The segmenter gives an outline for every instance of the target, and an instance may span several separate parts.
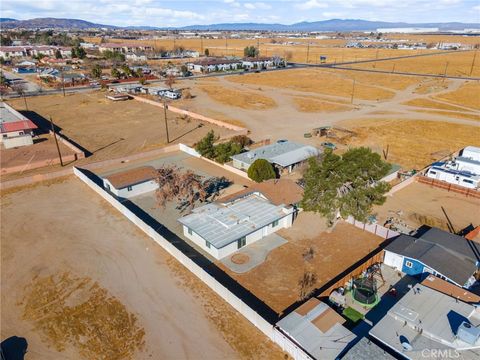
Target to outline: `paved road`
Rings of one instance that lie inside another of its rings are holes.
[[[285,71],[295,69],[312,67],[321,68],[330,68],[335,69],[379,73],[392,74],[392,72],[384,70],[364,69],[353,68],[348,65],[404,59],[447,54],[473,51],[475,50],[457,50],[451,51],[434,52],[393,57],[352,61],[337,63],[314,64],[300,63],[289,63],[287,67],[274,69],[258,70],[255,72],[262,72]],[[28,86],[25,96],[34,96],[56,94],[62,93],[62,89],[50,89],[46,90],[34,83],[25,80]],[[192,80],[210,77],[220,77],[242,75],[254,72],[234,71],[236,72],[218,73],[212,73],[204,75],[196,75],[188,77],[178,77],[177,80]],[[472,77],[446,76],[435,74],[430,74],[403,72],[395,72],[394,74],[399,75],[429,77],[468,80],[480,80],[480,78]],[[83,87],[68,88],[64,89],[66,93],[84,92],[100,88],[100,86],[81,86]],[[16,74],[4,71],[6,78],[21,78]],[[164,80],[159,79],[157,80],[151,80],[146,83],[153,84],[164,83]],[[20,96],[16,93],[6,94],[5,98],[15,98]],[[138,84],[138,81],[122,82],[121,85],[130,84]]]

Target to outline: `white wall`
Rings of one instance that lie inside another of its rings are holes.
[[[129,192],[128,188],[116,189],[107,179],[103,179],[104,187],[119,197],[125,198],[129,198],[149,192],[154,191],[158,188],[158,183],[154,180],[152,180],[138,184],[132,186]]]
[[[18,135],[14,137],[0,138],[0,143],[3,143],[4,147],[7,149],[11,148],[16,147],[28,146],[33,144],[32,136],[29,134],[25,135]]]
[[[149,226],[110,194],[91,180],[81,171],[75,167],[73,167],[74,174],[98,194],[155,241],[159,245],[185,267],[196,276],[262,332],[271,340],[278,344],[283,350],[288,352],[295,360],[310,360],[311,358],[300,348],[285,336],[279,337],[276,329],[260,315],[256,312],[208,273],[164,238],[155,230]]]
[[[398,270],[398,271],[402,271],[404,257],[400,255],[393,253],[389,251],[385,250],[384,260],[384,264],[394,268]]]

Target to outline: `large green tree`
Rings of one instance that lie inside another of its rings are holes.
[[[249,167],[247,173],[249,178],[257,182],[261,182],[267,180],[276,178],[276,174],[272,164],[267,161],[268,160],[262,159],[256,159]]]
[[[212,159],[215,155],[215,151],[214,144],[217,139],[218,141],[218,139],[215,135],[213,130],[212,130],[208,132],[206,136],[199,141],[195,146],[196,151],[202,156]]]
[[[247,57],[257,57],[259,54],[259,50],[254,46],[248,46],[244,48],[244,56]]]
[[[304,197],[301,204],[304,210],[317,212],[325,216],[332,222],[338,213],[343,217],[351,216],[360,221],[366,221],[372,210],[372,205],[380,205],[384,203],[385,199],[384,195],[390,188],[389,184],[380,181],[390,170],[390,164],[383,162],[379,154],[372,152],[369,148],[361,147],[348,150],[343,156],[336,155],[330,150],[326,150],[323,159],[313,158],[309,159],[309,166],[304,175],[305,186]]]

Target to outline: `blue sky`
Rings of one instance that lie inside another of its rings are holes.
[[[227,0],[195,1],[173,0],[168,1],[148,0],[0,0],[1,17],[9,17],[19,19],[27,19],[37,17],[52,17],[75,18],[99,23],[123,26],[134,25],[167,26],[175,26],[229,22],[256,22],[289,24],[302,21],[319,21],[333,18],[415,22],[446,22],[453,21],[480,23],[480,0],[474,0],[322,0],[289,0],[271,1]]]

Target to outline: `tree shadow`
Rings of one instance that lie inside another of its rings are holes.
[[[28,346],[28,342],[24,337],[13,336],[8,338],[1,342],[2,359],[9,360],[24,360],[24,357],[27,351]]]

